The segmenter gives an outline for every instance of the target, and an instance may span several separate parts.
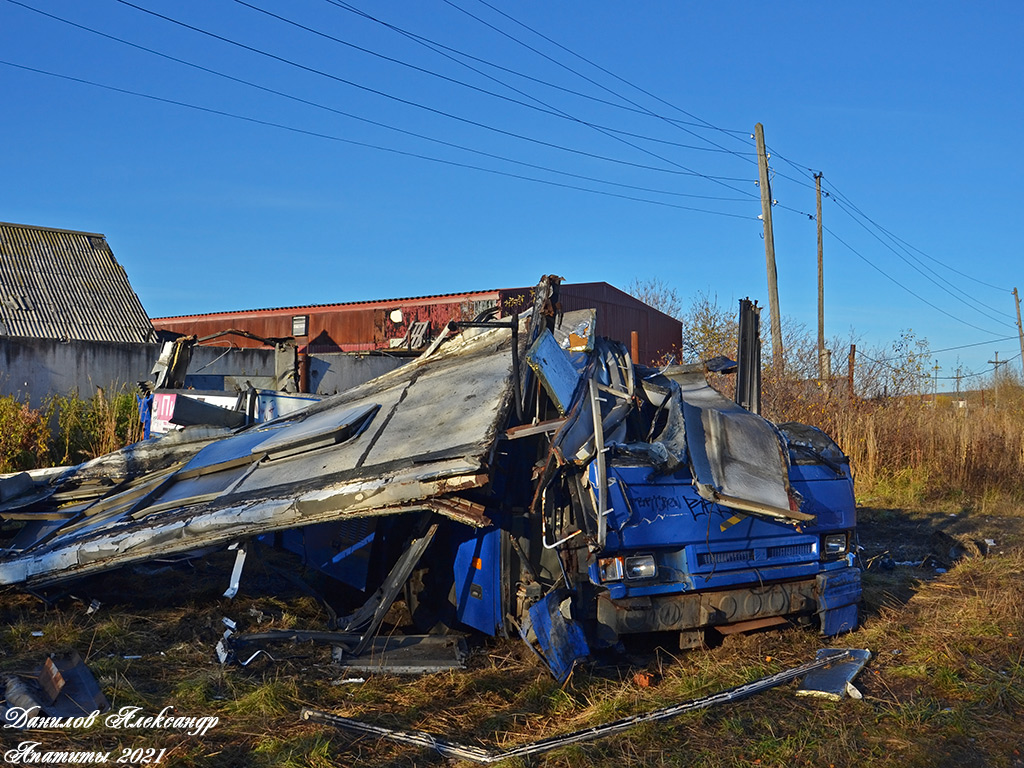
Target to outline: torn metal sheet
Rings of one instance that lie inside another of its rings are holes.
[[[317,710],[305,708],[301,713],[302,719],[331,725],[347,730],[433,750],[445,757],[456,758],[483,764],[488,764],[546,753],[569,745],[587,742],[624,732],[643,723],[664,721],[686,713],[740,700],[799,678],[809,673],[848,658],[851,651],[839,651],[810,662],[716,694],[644,713],[627,717],[602,725],[537,741],[501,752],[492,752],[480,747],[458,744],[426,732],[402,730],[379,726]]]
[[[863,697],[853,684],[853,680],[870,660],[871,654],[868,649],[850,649],[846,659],[816,670],[806,676],[801,686],[796,692],[797,696],[821,698],[838,701],[847,696],[858,699]],[[818,660],[833,657],[839,649],[819,649],[817,655]]]
[[[530,643],[534,637],[541,650],[541,656],[558,682],[564,682],[577,664],[588,656],[590,651],[582,628],[565,615],[572,603],[567,590],[555,590],[536,603],[530,608],[521,632],[523,639]]]
[[[801,499],[789,483],[788,448],[773,424],[730,401],[708,385],[702,372],[674,366],[662,370],[662,375],[678,384],[682,400],[687,442],[698,491],[708,500],[743,511],[801,522],[813,521],[815,517],[800,510]]]
[[[452,339],[446,347],[341,395],[327,399],[304,410],[208,444],[171,435],[103,458],[104,472],[94,462],[72,469],[50,484],[51,498],[92,477],[113,478],[114,488],[96,489],[63,527],[47,533],[46,540],[0,559],[0,583],[46,583],[152,558],[238,540],[262,533],[347,517],[430,510],[472,526],[488,523],[480,505],[457,498],[457,494],[489,483],[488,456],[512,406],[511,330],[497,327],[471,337]],[[174,458],[188,462],[131,494],[115,483],[145,474],[145,470],[130,471],[133,461],[149,470],[170,468]],[[103,515],[89,515],[90,505],[103,506]],[[182,450],[165,450],[163,440],[168,440]]]
[[[35,488],[35,484],[31,476],[26,471],[6,476],[0,477],[0,502],[4,502],[27,493]]]
[[[558,409],[559,413],[564,416],[567,412],[580,379],[580,373],[567,358],[565,353],[559,346],[551,332],[545,329],[532,345],[527,354],[527,361],[537,376]]]
[[[404,674],[409,675],[428,674],[465,668],[468,652],[464,637],[457,635],[401,635],[374,638],[362,655],[354,658],[345,646],[335,646],[332,653],[333,660],[351,672]]]

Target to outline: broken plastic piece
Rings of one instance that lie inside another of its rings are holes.
[[[236,596],[240,585],[240,580],[246,557],[246,548],[236,545],[232,545],[229,549],[237,547],[236,556],[230,579],[230,583],[228,588],[223,595],[226,598],[231,599]]]

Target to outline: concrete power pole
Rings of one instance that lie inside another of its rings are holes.
[[[1015,286],[1012,292],[1015,299],[1017,322],[1021,352],[1022,363],[1022,370],[1024,370],[1024,327],[1022,327],[1021,318],[1020,300],[1017,289]]]
[[[825,348],[824,321],[824,294],[823,271],[823,236],[821,190],[821,183],[822,173],[815,173],[817,226],[817,254],[818,276],[818,343],[819,379],[827,384],[830,374],[830,367]]]
[[[778,296],[777,279],[772,222],[772,200],[768,172],[768,162],[765,145],[763,126],[758,122],[755,127],[755,135],[758,155],[759,175],[759,182],[761,194],[767,274],[773,357],[773,366],[776,376],[781,375],[783,370],[783,351],[780,314]]]

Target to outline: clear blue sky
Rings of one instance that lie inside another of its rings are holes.
[[[4,96],[0,135],[0,220],[104,233],[151,316],[429,294],[532,284],[544,272],[624,287],[634,278],[660,277],[686,298],[705,290],[730,307],[742,296],[768,301],[752,127],[763,122],[772,156],[775,231],[782,312],[813,329],[816,322],[816,239],[812,169],[825,173],[826,331],[871,347],[911,329],[937,349],[985,341],[984,345],[934,355],[948,377],[957,365],[981,372],[997,350],[1004,360],[1019,354],[1013,319],[1012,286],[1024,287],[1019,244],[1024,170],[1018,130],[1024,123],[1024,4],[1017,2],[746,3],[452,0],[246,2],[411,68],[313,33],[230,0],[133,0],[137,5],[254,49],[248,50],[112,0],[22,0],[63,19],[274,91],[282,96],[169,60],[0,0],[0,83]],[[291,131],[10,67],[11,63],[296,129]],[[546,185],[464,166],[547,180]]]

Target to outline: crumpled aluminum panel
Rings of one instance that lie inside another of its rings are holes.
[[[788,450],[776,428],[763,418],[750,412],[723,396],[707,384],[703,372],[674,367],[662,372],[679,385],[691,465],[699,492],[707,499],[743,511],[796,521],[811,521],[813,516],[800,511],[801,498],[789,484]]]
[[[177,455],[179,466],[149,480],[144,471],[130,483],[116,485],[108,495],[81,503],[65,526],[23,551],[0,558],[0,583],[45,583],[134,562],[225,543],[271,531],[348,517],[429,509],[471,525],[486,525],[481,507],[454,495],[489,483],[487,458],[512,406],[511,330],[496,329],[452,340],[436,354],[422,358],[336,397],[328,398],[304,410]],[[66,471],[60,481],[65,488],[75,484],[76,470]],[[123,470],[128,461],[123,457],[106,463]],[[159,453],[159,440],[146,450]],[[97,473],[91,463],[78,469]]]

